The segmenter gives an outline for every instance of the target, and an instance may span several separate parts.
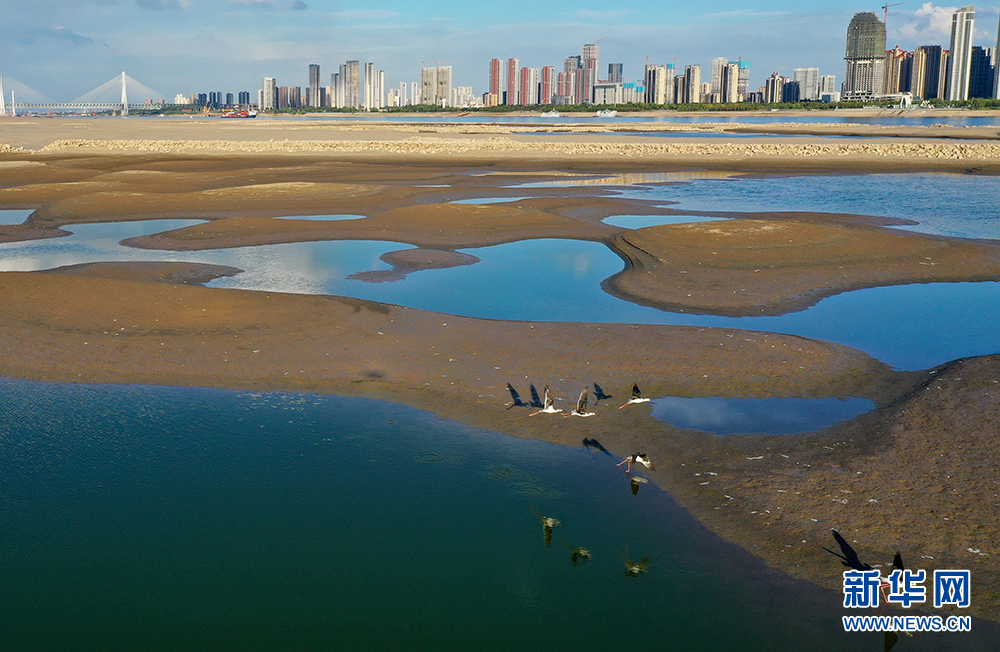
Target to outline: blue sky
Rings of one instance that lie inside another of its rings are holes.
[[[171,100],[177,93],[257,91],[264,76],[276,77],[280,85],[307,85],[307,64],[319,63],[324,81],[345,59],[369,60],[385,71],[387,87],[418,80],[421,62],[453,65],[454,84],[485,91],[489,59],[515,57],[528,67],[561,66],[565,57],[580,53],[580,45],[601,39],[601,74],[611,62],[624,63],[626,81],[639,80],[645,61],[709,66],[715,56],[751,61],[751,85],[755,87],[774,71],[790,75],[795,67],[815,67],[842,80],[846,27],[856,11],[882,12],[881,7],[824,0],[775,1],[752,7],[734,0],[601,2],[556,0],[511,3],[440,0],[368,3],[326,0],[0,0],[0,71],[57,100],[70,101],[125,71]],[[948,45],[952,6],[909,1],[890,9],[888,45],[908,49],[927,44]],[[977,6],[976,45],[996,45],[998,8]]]

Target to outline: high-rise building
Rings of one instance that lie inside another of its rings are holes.
[[[717,57],[712,60],[711,92],[714,94],[722,94],[722,83],[723,69],[729,62],[726,57]]]
[[[1000,65],[995,65],[995,71],[992,98],[995,99],[1000,99]],[[995,53],[1000,53],[1000,24],[998,24],[998,32],[997,45],[995,49]]]
[[[946,99],[950,101],[968,100],[975,13],[975,5],[969,5],[958,10],[953,14],[950,49],[950,62],[947,86]]]
[[[317,64],[309,64],[308,70],[309,72],[309,107],[322,107],[320,89],[320,66]]]
[[[664,81],[664,104],[673,104],[677,102],[676,96],[675,81],[676,75],[675,64],[671,63],[666,65]]]
[[[437,79],[437,66],[433,67],[425,67],[421,69],[421,103],[425,105],[438,105],[437,90],[438,86]]]
[[[240,91],[238,95],[238,101],[239,105],[244,106],[244,107],[250,105],[250,91]]]
[[[750,91],[749,84],[750,71],[751,65],[749,61],[746,61],[741,58],[736,62],[730,62],[738,64],[738,93],[745,98],[747,97]]]
[[[904,51],[897,45],[891,50],[886,50],[885,79],[883,91],[887,94],[895,94],[909,91],[913,57],[912,53]]]
[[[437,69],[436,79],[435,104],[442,106],[452,106],[452,66],[438,66]]]
[[[265,77],[262,84],[262,92],[259,98],[259,108],[263,111],[277,109],[278,101],[278,92],[275,78]]]
[[[992,98],[995,72],[995,59],[996,47],[989,47],[973,46],[970,69],[969,98]]]
[[[815,101],[819,99],[820,93],[819,84],[820,80],[819,75],[819,68],[798,68],[793,70],[792,80],[799,83],[799,99],[804,100]]]
[[[546,66],[541,69],[541,77],[539,97],[539,103],[543,105],[548,105],[553,103],[553,97],[555,94],[555,87],[556,75],[554,66]]]
[[[509,58],[507,62],[506,81],[506,105],[517,105],[522,103],[519,96],[520,86],[520,71],[519,60],[515,58]]]
[[[719,99],[724,103],[736,103],[742,100],[742,96],[739,92],[739,67],[738,62],[728,62],[721,68]]]
[[[501,95],[503,86],[503,71],[502,60],[495,58],[490,61],[489,82],[489,93],[493,94],[499,97]]]
[[[925,99],[941,98],[946,76],[946,51],[939,45],[929,45],[916,48],[913,53],[910,69],[910,83],[909,90],[914,96]]]
[[[583,101],[577,96],[578,80],[580,73],[582,58],[578,55],[564,58],[563,87],[558,94],[563,98],[559,103],[566,104],[575,104]]]
[[[623,63],[610,63],[608,66],[608,76],[607,81],[610,83],[624,83],[623,74]]]
[[[781,102],[784,95],[783,90],[785,82],[787,78],[775,72],[765,81],[763,102],[768,103],[776,103]]]
[[[885,26],[872,11],[854,14],[847,31],[846,50],[845,56],[846,68],[843,92],[845,99],[854,99],[868,97],[881,93],[884,83],[885,47],[886,37]]]
[[[644,87],[644,94],[643,101],[648,104],[661,105],[665,104],[667,92],[666,87],[666,67],[661,65],[651,64],[646,64],[645,68]]]
[[[585,103],[589,103],[593,101],[593,88],[598,81],[599,57],[599,45],[595,44],[587,44],[582,47],[581,54],[581,67],[580,74],[578,78],[578,101]]]
[[[701,66],[696,64],[685,66],[685,87],[684,94],[686,103],[700,103],[702,94],[701,85]]]
[[[354,109],[361,109],[360,62],[357,60],[351,60],[341,67],[341,75],[343,79],[344,87],[344,107]]]
[[[538,95],[540,79],[540,70],[536,68],[521,67],[520,74],[521,85],[519,93],[520,97],[520,104],[525,105],[538,105]]]
[[[824,75],[820,77],[819,92],[820,97],[825,94],[837,93],[836,84],[836,75]]]

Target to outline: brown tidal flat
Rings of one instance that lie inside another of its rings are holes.
[[[650,476],[715,531],[789,573],[838,589],[842,567],[818,546],[831,544],[829,527],[837,527],[871,563],[887,563],[897,548],[913,568],[970,568],[974,582],[972,615],[1000,621],[1000,490],[995,471],[1000,460],[1000,355],[964,360],[923,372],[901,372],[848,347],[793,336],[725,329],[617,324],[563,324],[476,320],[352,299],[203,288],[197,284],[238,270],[180,263],[88,264],[46,272],[0,274],[0,376],[69,382],[136,383],[332,393],[396,401],[492,430],[574,446],[591,437],[621,456],[645,449],[658,467]],[[590,187],[517,189],[515,183],[600,177],[620,173],[710,169],[752,173],[917,170],[1000,172],[1000,151],[995,144],[918,143],[833,145],[818,138],[802,143],[691,143],[667,147],[660,140],[579,134],[555,143],[483,134],[359,133],[310,123],[228,124],[153,119],[132,121],[0,120],[0,186],[0,207],[35,209],[26,226],[0,228],[0,241],[62,236],[73,223],[170,217],[205,218],[204,224],[133,240],[138,247],[184,250],[328,239],[382,239],[418,245],[419,250],[387,254],[396,274],[471,262],[453,250],[532,238],[574,238],[603,242],[624,257],[626,269],[606,284],[609,290],[639,303],[726,314],[781,312],[846,289],[909,282],[997,279],[997,248],[990,243],[950,240],[887,230],[883,219],[790,213],[731,215],[737,220],[626,231],[600,222],[607,215],[673,213]],[[714,436],[677,428],[651,417],[648,405],[617,409],[637,381],[647,396],[800,397],[866,397],[878,408],[847,423],[799,436]],[[528,385],[551,385],[563,408],[595,381],[615,397],[590,419],[564,419],[506,407],[508,381],[526,398]],[[325,214],[362,215],[345,222],[273,218]],[[508,197],[508,203],[469,205],[448,202],[476,197]],[[921,138],[945,137],[931,128]]]

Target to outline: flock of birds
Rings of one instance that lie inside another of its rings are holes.
[[[515,388],[508,382],[507,387],[513,401],[507,406],[508,410],[514,407],[531,407],[538,408],[527,416],[531,417],[540,414],[560,414],[564,417],[574,416],[587,417],[594,416],[595,413],[587,410],[588,404],[589,388],[584,388],[579,395],[576,407],[564,414],[562,409],[554,408],[554,399],[548,385],[544,386],[543,393],[544,398],[540,398],[534,384],[530,385],[531,402],[524,402]],[[640,464],[651,470],[655,468],[646,453],[637,452],[622,460],[617,466],[627,465],[625,471],[629,478],[633,495],[637,495],[640,486],[648,482],[647,478],[631,475],[632,464]],[[628,401],[618,408],[622,409],[633,404],[648,402],[651,400],[643,397],[637,383],[633,383],[632,394]],[[613,399],[613,395],[606,394],[598,384],[594,383],[595,404],[602,400]],[[584,446],[597,448],[609,454],[596,440],[584,439]]]
[[[593,416],[597,413],[588,410],[589,388],[585,387],[579,395],[576,407],[566,412],[554,407],[554,400],[548,385],[545,385],[543,391],[544,399],[540,398],[537,390],[534,385],[530,385],[531,401],[526,403],[514,387],[508,382],[507,387],[513,401],[506,407],[509,409],[516,407],[533,407],[538,409],[528,415],[533,416],[540,414],[560,414],[564,417],[576,416],[583,417]],[[649,398],[643,398],[638,385],[634,383],[631,398],[618,409],[622,409],[632,404],[650,402]],[[598,384],[594,382],[595,405],[601,401],[613,398],[613,395],[606,394]]]
[[[540,397],[534,385],[530,385],[531,401],[525,402],[515,388],[508,382],[507,387],[513,401],[506,408],[529,407],[537,409],[527,415],[532,417],[541,414],[560,414],[565,418],[572,416],[587,417],[594,416],[596,412],[588,411],[589,388],[584,387],[579,396],[575,408],[566,412],[554,406],[554,399],[548,385],[544,385],[543,392],[544,399]],[[630,480],[632,494],[637,495],[640,486],[649,482],[646,478],[632,474],[632,464],[641,465],[651,470],[656,470],[648,455],[642,452],[637,452],[623,459],[617,466],[626,465],[625,473]],[[632,562],[626,555],[623,559],[626,577],[634,578],[646,572],[650,560],[648,556]],[[560,520],[535,512],[541,522],[546,547],[551,547],[553,529],[561,525]],[[570,547],[572,565],[591,559],[592,554],[587,548],[566,544]],[[650,399],[642,397],[641,391],[637,384],[633,382],[632,395],[619,409],[638,403],[650,402]],[[601,401],[613,398],[613,395],[606,394],[598,384],[594,382],[595,405]],[[596,439],[583,439],[584,446],[589,448],[593,447],[610,454]]]

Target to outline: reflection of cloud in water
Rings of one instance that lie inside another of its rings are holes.
[[[32,212],[31,210],[0,210],[0,225],[19,225],[24,223]]]
[[[362,215],[348,214],[327,214],[323,215],[308,215],[286,216],[279,216],[272,219],[295,220],[324,221],[337,221],[348,220],[363,219],[367,216]]]
[[[511,187],[526,188],[565,187],[588,186],[624,186],[686,181],[700,179],[724,179],[743,174],[737,171],[715,170],[694,170],[686,171],[655,173],[634,173],[608,176],[596,178],[592,177],[568,179],[522,184],[515,184]]]
[[[875,405],[871,400],[853,397],[846,399],[831,398],[819,399],[781,398],[746,399],[713,397],[709,398],[690,398],[667,397],[653,400],[652,416],[679,427],[724,435],[742,433],[786,434],[813,431],[862,414],[872,409]]]
[[[606,224],[623,228],[636,229],[656,226],[714,221],[721,221],[727,218],[686,215],[613,215],[601,220]]]

